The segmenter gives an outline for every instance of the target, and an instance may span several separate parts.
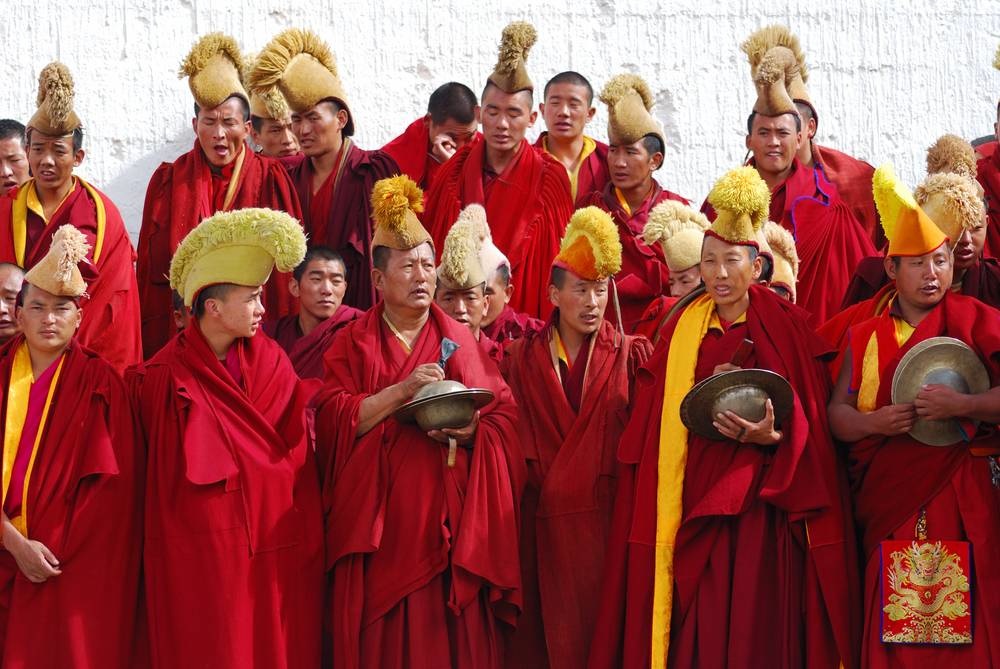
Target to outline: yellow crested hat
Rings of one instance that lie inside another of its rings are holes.
[[[763,116],[773,117],[788,113],[798,113],[786,84],[797,76],[799,66],[792,50],[783,46],[774,46],[767,51],[761,59],[753,78],[757,93],[757,99],[752,110]]]
[[[37,110],[28,122],[27,128],[36,130],[43,134],[55,137],[60,137],[70,134],[83,125],[73,108],[74,98],[74,82],[68,68],[57,60],[45,66],[39,74],[39,84],[36,101]]]
[[[204,109],[210,109],[218,106],[233,96],[238,96],[249,103],[249,97],[242,83],[242,74],[244,67],[243,57],[235,39],[220,32],[214,32],[203,36],[196,42],[182,63],[180,69],[180,78],[187,77],[192,94],[197,104]]]
[[[423,212],[423,192],[411,178],[405,175],[378,180],[374,185],[371,197],[372,215],[375,226],[371,247],[382,246],[397,250],[410,250],[428,241],[433,245],[432,238],[420,222],[416,214]]]
[[[659,243],[663,251],[669,271],[680,272],[699,264],[705,232],[711,225],[705,216],[680,202],[672,200],[666,200],[653,207],[649,214],[648,220],[643,229],[643,238],[647,245]]]
[[[482,242],[490,236],[485,210],[480,204],[471,204],[461,212],[445,238],[441,255],[441,263],[437,271],[439,282],[449,289],[456,290],[469,289],[484,283],[488,278],[481,259]]]
[[[217,213],[201,222],[179,244],[170,264],[170,286],[183,297],[185,306],[191,307],[198,292],[205,287],[220,284],[232,284],[250,287],[260,286],[266,283],[275,266],[281,272],[291,271],[300,264],[306,253],[306,239],[299,221],[284,212],[263,208],[250,208]]]
[[[754,168],[749,166],[732,169],[722,176],[713,187],[707,199],[718,215],[706,233],[732,244],[752,246],[760,250],[759,233],[768,217],[770,204],[770,192],[767,185]]]
[[[956,242],[965,230],[971,230],[985,223],[986,217],[986,209],[980,190],[981,186],[974,180],[956,173],[942,172],[930,175],[914,190],[914,199],[919,206],[952,242]]]
[[[763,28],[753,33],[742,43],[740,48],[747,56],[751,69],[751,78],[756,82],[757,73],[767,52],[774,47],[784,47],[791,51],[797,66],[786,71],[785,85],[788,93],[793,101],[800,101],[812,106],[806,86],[808,75],[805,59],[799,40],[786,26],[775,24]]]
[[[622,248],[617,227],[609,214],[598,207],[588,206],[574,212],[565,230],[558,255],[553,262],[553,266],[561,267],[588,281],[596,281],[612,277],[621,269],[622,257]]]
[[[77,298],[86,295],[87,286],[79,269],[79,262],[85,261],[90,248],[85,236],[79,229],[67,223],[58,228],[52,238],[50,249],[46,255],[24,275],[24,281],[49,293],[59,296]]]
[[[665,147],[666,143],[663,131],[660,125],[650,113],[653,105],[653,96],[647,83],[639,75],[629,74],[619,74],[608,81],[599,97],[608,107],[608,136],[614,143],[633,144],[649,134],[659,138]]]
[[[873,177],[873,196],[881,221],[882,226],[889,242],[886,255],[890,257],[896,256],[915,257],[929,253],[948,241],[948,237],[921,208],[908,188],[897,179],[891,164],[886,163],[876,170]]]
[[[263,119],[271,119],[284,120],[290,113],[287,102],[277,87],[256,92],[252,88],[249,93],[250,97],[250,112],[252,116]],[[257,61],[257,57],[246,57],[246,65],[243,72],[243,80],[249,82],[251,74]]]
[[[530,50],[537,40],[537,32],[533,25],[527,22],[520,21],[507,24],[502,33],[497,63],[487,81],[506,93],[510,94],[525,90],[533,90],[533,84],[527,72],[525,63]]]
[[[796,287],[799,264],[799,258],[793,236],[788,230],[776,223],[768,221],[764,227],[764,237],[770,249],[773,265],[773,272],[770,280],[771,284],[782,287],[789,291],[793,302],[795,302],[797,294]]]

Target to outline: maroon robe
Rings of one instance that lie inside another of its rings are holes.
[[[840,196],[848,206],[857,220],[869,235],[875,248],[882,248],[886,241],[874,201],[873,192],[873,177],[875,168],[868,163],[831,148],[819,145],[813,142],[811,148],[814,163],[819,165],[828,179],[836,188]]]
[[[1000,257],[1000,151],[996,150],[997,142],[989,142],[976,148],[980,156],[977,162],[977,178],[984,190],[987,212],[987,234],[984,255],[988,257]]]
[[[578,168],[576,197],[574,201],[574,208],[579,208],[589,205],[593,193],[601,193],[610,181],[610,176],[608,168],[608,144],[595,140],[595,149],[584,160]],[[533,146],[538,150],[547,153],[545,143],[548,132],[542,132]],[[571,188],[568,192],[572,197]]]
[[[264,324],[263,328],[266,334],[273,338],[286,353],[300,378],[322,379],[324,374],[323,357],[336,335],[343,327],[363,314],[361,311],[342,304],[332,316],[319,324],[307,335],[303,335],[299,323],[299,315],[288,315],[276,321],[270,321]]]
[[[501,349],[530,332],[536,332],[544,328],[545,322],[516,311],[508,303],[495,320],[488,325],[481,328],[482,333],[495,342]]]
[[[381,151],[390,157],[396,163],[399,173],[407,175],[426,192],[430,189],[437,172],[442,164],[431,154],[429,131],[425,115],[421,116],[410,124],[401,134],[382,147]],[[474,137],[480,138],[478,131]]]
[[[655,298],[647,307],[635,328],[634,334],[643,336],[650,340],[654,347],[659,343],[662,330],[672,309],[679,299],[668,295]]]

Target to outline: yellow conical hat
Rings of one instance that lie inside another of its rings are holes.
[[[754,168],[749,166],[744,166],[729,171],[718,180],[708,196],[708,201],[716,211],[717,217],[706,233],[733,244],[752,246],[759,249],[758,234],[769,216],[770,192],[767,185]]]
[[[605,279],[613,276],[621,269],[622,255],[622,248],[616,225],[607,212],[595,206],[589,206],[575,211],[566,227],[559,252],[552,265],[567,269],[583,279],[594,281]]]
[[[423,192],[411,178],[405,174],[376,181],[371,195],[372,217],[375,224],[372,247],[382,246],[398,250],[408,250],[427,242],[433,243],[430,235],[422,225],[416,214],[423,212]]]
[[[753,108],[756,113],[771,117],[789,113],[798,113],[787,87],[787,82],[793,79],[798,71],[798,65],[793,52],[785,46],[775,46],[768,50],[761,60],[753,79],[757,90],[757,99]]]
[[[788,290],[792,298],[792,302],[796,301],[797,292],[796,287],[799,268],[799,258],[794,239],[791,233],[779,224],[768,221],[764,227],[764,236],[770,249],[773,262],[773,271],[770,284],[780,286]]]
[[[977,173],[977,162],[975,150],[969,142],[954,134],[945,134],[936,140],[934,144],[928,148],[926,160],[928,174],[945,173],[953,173],[961,175],[967,178],[976,179]]]
[[[808,79],[808,74],[804,55],[799,40],[786,26],[775,24],[763,28],[750,35],[743,43],[740,48],[747,55],[751,70],[751,78],[756,80],[757,72],[766,53],[772,48],[778,46],[785,47],[791,51],[796,61],[798,67],[788,71],[788,77],[785,82],[789,94],[793,100],[803,102],[812,105],[805,84]]]
[[[49,252],[24,275],[24,281],[54,295],[76,298],[85,295],[87,287],[79,269],[79,263],[85,261],[90,248],[85,236],[79,229],[72,225],[67,224],[58,228],[53,236]]]
[[[530,23],[520,21],[511,23],[503,29],[497,63],[493,71],[488,78],[488,82],[509,94],[525,90],[533,90],[533,84],[526,70],[526,59],[531,48],[537,40],[537,31]]]
[[[957,242],[965,230],[972,230],[986,222],[986,208],[979,191],[979,184],[973,180],[955,173],[943,172],[929,175],[914,191],[914,199],[920,207],[951,241]]]
[[[204,109],[210,109],[218,106],[233,96],[238,96],[249,103],[249,97],[242,83],[242,73],[245,65],[239,47],[233,38],[220,32],[215,32],[203,36],[196,42],[182,63],[180,69],[180,76],[188,78],[190,90],[197,104]]]
[[[889,241],[887,256],[903,256],[912,257],[924,255],[936,249],[949,240],[945,234],[927,215],[918,205],[910,191],[897,179],[891,164],[886,163],[875,171],[873,178],[873,195],[885,234]]]
[[[55,137],[65,136],[80,128],[82,123],[73,108],[74,100],[74,84],[73,79],[67,67],[58,61],[54,61],[43,68],[39,75],[39,85],[36,102],[37,110],[28,122],[27,128],[37,130],[43,134]]]
[[[637,75],[631,74],[619,74],[608,81],[599,97],[608,107],[608,135],[612,143],[626,145],[635,143],[648,135],[658,136],[665,147],[666,144],[662,127],[650,113],[653,105],[653,97],[647,82]]]
[[[459,290],[469,289],[484,283],[487,278],[480,255],[483,241],[489,236],[485,210],[481,205],[471,204],[461,212],[445,238],[441,256],[441,263],[438,269],[438,280],[450,289]]]
[[[659,243],[663,251],[668,268],[673,272],[682,272],[700,263],[701,251],[705,232],[711,225],[703,213],[698,212],[678,201],[666,200],[653,207],[649,214],[648,220],[643,229],[643,238],[647,245]]]

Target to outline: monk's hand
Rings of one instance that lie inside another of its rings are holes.
[[[913,403],[888,405],[863,415],[870,422],[869,433],[874,435],[895,436],[907,433],[912,429],[917,416]]]
[[[442,443],[448,444],[449,438],[454,438],[459,445],[470,445],[474,440],[476,431],[478,427],[480,419],[480,412],[476,411],[471,422],[463,428],[447,428],[440,430],[432,430],[428,432],[428,436]]]
[[[14,558],[20,570],[28,580],[34,583],[43,583],[51,577],[61,575],[59,561],[45,545],[38,541],[27,539],[11,526],[4,526],[3,539],[4,546]]]
[[[440,366],[435,363],[428,363],[419,366],[405,379],[400,383],[401,389],[406,401],[409,401],[418,390],[429,383],[439,381],[444,379],[444,373]]]
[[[916,413],[919,418],[930,420],[943,420],[962,416],[968,401],[968,396],[947,386],[936,384],[922,386],[913,403]]]
[[[725,437],[739,442],[767,446],[779,443],[782,438],[782,434],[775,430],[775,423],[773,405],[769,398],[765,404],[765,416],[760,422],[752,422],[742,418],[732,411],[717,414],[713,425]]]
[[[731,363],[727,362],[716,366],[713,371],[713,375],[719,374],[725,372],[736,371],[742,369],[742,368]]]
[[[444,163],[454,155],[457,150],[457,146],[453,138],[446,134],[440,134],[431,139],[431,149],[430,153],[435,160],[440,163]]]

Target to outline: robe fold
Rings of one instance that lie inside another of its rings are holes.
[[[136,255],[123,220],[116,206],[106,195],[78,177],[74,177],[75,182],[72,190],[47,223],[26,205],[26,197],[32,182],[20,185],[19,190],[0,202],[0,262],[9,262],[30,269],[48,253],[53,235],[62,225],[71,224],[83,233],[91,247],[86,263],[80,263],[81,273],[88,286],[89,299],[84,301],[84,317],[77,335],[78,342],[102,357],[121,374],[127,367],[140,361],[142,356],[140,334],[139,295],[133,265]]]
[[[60,360],[44,419],[22,427],[36,431],[35,448],[23,483],[25,489],[18,514],[25,523],[28,538],[42,542],[58,558],[62,573],[40,584],[31,583],[20,570],[11,554],[0,548],[0,667],[34,669],[56,668],[128,669],[142,663],[136,654],[142,527],[143,453],[129,397],[120,375],[106,362],[73,339]],[[0,350],[0,386],[3,390],[0,429],[14,418],[11,379],[16,377],[18,351],[25,345],[21,335]],[[4,455],[19,445],[5,443]]]
[[[484,206],[494,242],[510,261],[514,290],[510,307],[535,318],[547,318],[552,308],[547,292],[552,260],[558,255],[560,241],[573,210],[565,167],[523,140],[516,155],[503,172],[484,186],[486,162],[486,141],[478,141],[464,147],[441,168],[427,198],[422,221],[433,239],[436,252],[440,256],[445,236],[463,208],[475,202]]]
[[[578,358],[574,365],[586,365],[581,411],[574,411],[563,389],[551,348],[553,324],[512,344],[507,351],[502,369],[517,401],[520,415],[519,436],[528,466],[528,481],[521,507],[521,571],[525,597],[523,615],[507,650],[507,667],[545,667],[570,669],[584,667],[598,612],[601,580],[615,490],[616,472],[615,454],[628,417],[634,375],[652,351],[646,339],[621,336],[606,319],[593,337],[588,361]]]
[[[828,433],[825,408],[830,384],[821,359],[826,350],[810,329],[801,310],[761,286],[750,286],[751,300],[745,323],[735,323],[725,332],[710,328],[701,342],[672,340],[687,310],[710,308],[703,295],[667,323],[662,343],[637,376],[633,411],[617,454],[621,465],[604,576],[600,616],[591,649],[590,667],[651,667],[654,594],[659,580],[673,578],[668,661],[669,667],[856,667],[858,612],[856,553],[846,478]],[[770,449],[689,435],[687,449],[661,443],[661,428],[680,420],[678,415],[663,415],[665,375],[670,356],[695,354],[684,347],[697,347],[694,383],[711,375],[715,365],[728,362],[745,336],[755,343],[745,366],[773,370],[788,379],[795,393],[794,411],[780,427],[783,441]],[[664,466],[684,468],[679,525],[666,573],[655,572],[658,511],[657,471]],[[661,462],[659,448],[670,448]]]
[[[635,326],[634,334],[645,337],[655,346],[659,343],[664,325],[672,307],[678,302],[678,298],[667,295],[658,297],[651,301]]]
[[[568,182],[571,188],[568,192],[573,200],[575,208],[580,208],[588,205],[593,194],[602,192],[610,181],[610,176],[608,168],[608,145],[593,139],[595,147],[578,165],[575,173],[571,173],[567,170]],[[546,142],[548,132],[542,132],[533,146],[538,150],[547,153]]]
[[[874,201],[873,192],[873,177],[875,168],[866,162],[831,148],[812,143],[812,153],[814,162],[820,166],[827,177],[835,186],[840,196],[851,210],[854,216],[868,234],[875,248],[882,248],[886,241]]]
[[[977,178],[984,190],[987,213],[987,235],[984,252],[985,257],[1000,258],[1000,151],[996,151],[996,142],[990,142],[977,148],[980,155],[977,161]]]
[[[1000,453],[1000,442],[994,428],[981,429],[975,439],[948,447],[929,447],[906,435],[890,437],[875,435],[849,445],[849,472],[853,486],[855,515],[863,542],[864,586],[864,632],[861,659],[864,667],[992,667],[1000,663],[1000,518],[1000,490],[991,483],[990,465],[985,453]],[[972,542],[971,592],[972,596],[973,643],[969,645],[922,645],[884,644],[881,640],[881,574],[879,542],[890,539],[914,539],[917,516],[921,508],[927,509],[927,540],[964,540]],[[987,367],[993,387],[1000,381],[1000,312],[962,295],[947,294],[940,304],[925,317],[901,347],[898,342],[891,312],[887,311],[852,328],[848,335],[853,393],[858,392],[866,351],[873,336],[877,342],[878,355],[867,363],[878,367],[873,410],[891,403],[891,381],[903,355],[919,342],[936,335],[958,338],[970,345]]]
[[[328,571],[326,665],[341,669],[394,667],[399,669],[441,667],[490,669],[502,667],[502,633],[514,624],[521,602],[518,562],[517,507],[524,478],[524,464],[515,433],[516,408],[508,387],[466,327],[448,318],[435,304],[409,355],[387,326],[381,303],[345,328],[326,355],[327,383],[314,399],[316,450],[323,480],[323,501]],[[356,436],[362,400],[406,378],[418,365],[438,361],[443,336],[460,345],[445,366],[445,377],[495,392],[495,400],[483,408],[472,449],[459,447],[455,467],[447,467],[447,446],[431,439],[414,424],[402,424],[390,416],[360,437]]]
[[[194,321],[151,359],[128,373],[147,444],[144,569],[151,656],[153,669],[183,667],[249,667],[293,669],[320,666],[323,564],[319,484],[314,456],[306,440],[305,408],[310,394],[277,344],[260,331],[254,338],[237,340],[229,353],[241,382],[218,360]]]
[[[297,315],[288,315],[276,321],[270,321],[264,324],[263,328],[266,334],[273,338],[285,352],[300,378],[322,379],[324,374],[323,365],[323,356],[330,346],[334,338],[344,326],[361,316],[363,312],[342,304],[332,316],[319,324],[307,335],[303,335],[300,328]]]
[[[142,340],[144,357],[148,359],[165,345],[175,332],[169,275],[170,260],[182,239],[203,220],[217,212],[259,207],[281,210],[298,219],[302,220],[302,210],[290,179],[279,162],[243,148],[241,165],[230,178],[238,180],[235,185],[229,180],[219,184],[196,139],[194,148],[171,163],[162,163],[151,178],[147,189],[138,244],[137,273],[142,314]],[[296,306],[287,288],[289,274],[273,272],[265,288],[263,301],[268,317],[275,318],[294,312]],[[219,210],[215,196],[221,188],[230,205]]]

